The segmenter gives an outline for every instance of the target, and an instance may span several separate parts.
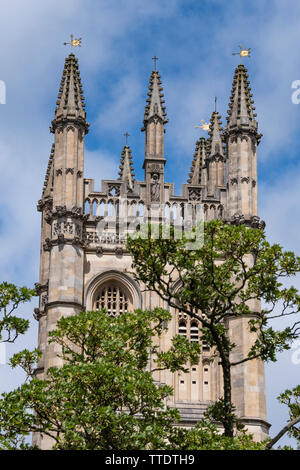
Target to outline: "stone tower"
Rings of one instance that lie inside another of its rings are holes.
[[[37,374],[42,377],[50,366],[61,364],[54,346],[47,343],[48,332],[53,329],[59,317],[73,315],[83,310],[106,309],[109,315],[118,315],[136,308],[167,307],[156,294],[143,291],[131,275],[131,257],[125,248],[126,228],[143,222],[150,212],[157,211],[159,217],[176,224],[184,217],[183,206],[189,203],[194,219],[198,208],[202,208],[204,221],[220,218],[231,223],[257,227],[264,226],[257,215],[257,146],[260,140],[246,68],[241,64],[235,70],[226,127],[223,132],[220,115],[216,111],[212,113],[208,139],[200,138],[197,142],[187,183],[182,184],[182,195],[174,195],[174,184],[165,181],[164,137],[167,120],[163,97],[161,79],[157,70],[152,70],[142,129],[145,133],[144,182],[135,179],[131,149],[125,144],[121,154],[119,177],[113,180],[102,180],[101,192],[94,191],[94,180],[84,178],[84,140],[90,126],[86,121],[86,114],[77,58],[71,53],[65,61],[54,118],[50,128],[54,138],[41,199],[37,209],[42,213],[40,279],[36,286],[39,297],[39,308],[35,310],[35,317],[39,322],[39,347],[43,352],[43,357],[38,365]],[[209,349],[203,343],[201,362],[186,374],[157,372],[156,379],[174,387],[174,394],[169,405],[179,408],[183,426],[192,426],[200,419],[207,405],[222,395],[222,376],[219,361],[209,362]],[[239,415],[258,440],[265,437],[269,430],[266,420],[264,369],[260,361],[254,360],[235,367],[233,378],[233,399]],[[173,319],[169,330],[161,339],[161,348],[167,347],[173,335],[178,333],[187,336],[192,341],[199,341],[199,324],[177,311],[172,311]],[[237,359],[249,349],[250,341],[247,325],[248,318],[233,320],[229,327],[237,347],[235,353]],[[35,436],[35,440],[43,449],[50,445],[48,441]],[[253,304],[253,311],[260,309],[259,305]]]

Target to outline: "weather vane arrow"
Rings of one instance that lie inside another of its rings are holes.
[[[242,59],[243,57],[247,57],[250,58],[251,56],[251,48],[245,49],[244,50],[242,44],[239,45],[241,51],[232,53],[232,55],[239,55],[241,59],[240,62],[241,63],[242,63]]]
[[[72,47],[70,48],[77,47],[81,47],[82,45],[82,38],[75,38],[73,34],[71,34],[70,37],[70,42],[66,42],[62,43],[65,45],[69,45]]]

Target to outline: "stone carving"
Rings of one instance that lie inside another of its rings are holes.
[[[241,183],[247,182],[246,183],[248,184],[250,181],[250,177],[241,177]]]
[[[189,200],[194,201],[200,201],[201,199],[201,189],[189,189]]]
[[[81,229],[80,225],[77,224],[69,221],[65,221],[63,222],[59,222],[54,224],[53,227],[53,236],[55,236],[61,234],[69,234],[71,235],[76,234],[77,236],[81,236]]]
[[[62,169],[60,168],[56,170],[56,175],[59,176],[57,175],[62,175]]]
[[[106,244],[111,245],[120,244],[124,245],[126,242],[126,235],[124,234],[113,233],[107,232],[102,233],[100,236],[95,232],[86,232],[84,235],[84,240],[87,245],[92,244]]]
[[[50,251],[52,244],[51,245],[51,241],[48,237],[47,239],[46,237],[45,242],[43,246],[44,251]]]
[[[74,172],[74,168],[66,168],[65,172],[66,174],[71,173],[73,176]]]
[[[82,220],[86,220],[89,216],[89,214],[83,214],[82,210],[80,207],[74,206],[71,210],[67,210],[66,206],[56,206],[55,210],[53,211],[49,208],[46,213],[45,220],[49,223],[53,220],[51,219],[66,217],[81,219]]]
[[[238,183],[238,179],[236,178],[231,178],[230,182],[232,186],[233,185]]]
[[[156,202],[160,200],[160,191],[159,174],[157,173],[155,173],[151,175],[151,182],[152,180],[151,187],[151,200],[152,202]]]
[[[44,316],[46,316],[47,313],[44,311],[45,312],[40,312],[42,311],[38,308],[35,308],[34,311],[33,318],[34,316],[35,320],[39,321],[40,318]]]
[[[260,217],[256,216],[246,217],[242,214],[235,214],[231,219],[226,221],[226,223],[230,224],[239,225],[244,224],[247,226],[254,228],[264,229],[266,224],[265,225],[265,221],[261,220]]]
[[[44,309],[48,302],[48,295],[47,293],[43,295],[42,294],[40,301],[40,306]]]
[[[38,295],[39,295],[43,292],[48,290],[48,280],[46,283],[42,284],[37,282],[34,284],[35,290],[37,294]]]
[[[109,196],[115,197],[119,197],[120,195],[120,185],[116,184],[108,184],[108,192]]]
[[[47,196],[47,197],[44,198],[39,200],[37,206],[37,211],[41,212],[45,208],[46,212],[47,211],[52,209],[53,200],[52,197]]]
[[[162,171],[162,165],[161,165],[157,163],[153,163],[149,165],[149,170],[153,173],[158,173]]]

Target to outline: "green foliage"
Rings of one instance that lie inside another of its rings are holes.
[[[40,351],[30,352],[26,350],[14,356],[11,362],[12,367],[20,366],[27,372],[27,381],[20,387],[12,392],[3,394],[0,404],[0,444],[3,449],[24,447],[24,439],[32,430],[53,437],[54,449],[161,449],[173,432],[173,424],[178,422],[179,416],[177,410],[165,406],[165,401],[172,393],[172,388],[165,385],[157,385],[152,377],[153,371],[167,369],[184,371],[188,362],[199,362],[199,347],[183,338],[175,337],[169,351],[162,354],[152,340],[166,328],[171,316],[167,311],[158,308],[152,311],[137,311],[114,318],[108,317],[105,312],[84,312],[74,317],[62,318],[57,324],[57,329],[50,334],[50,342],[60,346],[63,365],[58,368],[48,368],[46,380],[37,379],[34,374],[34,364],[40,356]]]
[[[300,430],[299,426],[300,420],[300,384],[291,390],[285,390],[278,398],[279,402],[288,406],[289,412],[289,422],[295,421],[299,418],[299,422],[291,427],[288,431],[288,434],[298,440],[300,446]]]
[[[27,331],[29,324],[28,320],[18,317],[12,313],[23,303],[30,300],[36,293],[34,290],[23,287],[18,288],[14,284],[10,284],[6,282],[0,283],[0,342],[14,342],[19,335],[23,334]]]
[[[266,241],[265,234],[261,229],[247,228],[244,224],[237,226],[215,220],[204,224],[204,238],[200,227],[193,228],[189,237],[185,236],[179,237],[174,227],[168,227],[169,238],[165,236],[166,226],[148,226],[140,233],[128,239],[127,246],[133,257],[133,267],[136,273],[136,279],[144,283],[147,288],[155,292],[173,308],[178,308],[191,317],[198,319],[201,325],[202,338],[214,349],[214,356],[218,355],[222,366],[224,385],[223,418],[221,421],[228,437],[233,436],[235,421],[231,399],[231,368],[237,365],[256,358],[268,361],[275,361],[277,353],[290,348],[293,340],[298,337],[300,330],[300,321],[295,321],[293,325],[277,331],[270,322],[275,318],[298,314],[300,310],[300,295],[295,287],[284,288],[282,281],[286,278],[296,275],[300,270],[300,259],[291,252],[284,251],[278,244],[272,245]],[[232,361],[230,353],[237,347],[230,337],[228,329],[228,319],[239,318],[248,316],[250,334],[252,334],[253,344],[247,353]],[[203,244],[190,243],[191,233],[196,240],[203,240]],[[265,307],[260,309],[260,301],[264,302]],[[223,413],[218,412],[220,420]],[[151,237],[155,231],[157,236]]]
[[[252,434],[247,434],[244,430],[239,432],[235,437],[226,437],[217,426],[207,419],[203,419],[193,428],[189,430],[182,428],[176,428],[172,435],[171,441],[168,448],[174,450],[264,450],[265,446],[265,441],[261,442],[254,442]]]

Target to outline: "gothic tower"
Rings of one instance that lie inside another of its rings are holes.
[[[134,174],[132,151],[126,143],[121,153],[119,176],[112,180],[102,180],[101,191],[95,191],[93,179],[84,178],[84,142],[89,126],[87,122],[78,62],[73,53],[66,58],[54,117],[51,127],[54,139],[41,198],[37,206],[42,215],[40,279],[36,286],[39,297],[39,308],[35,310],[35,317],[39,322],[39,348],[44,352],[36,373],[42,378],[49,367],[60,364],[55,347],[47,343],[48,334],[62,316],[74,315],[83,310],[106,309],[109,315],[118,315],[136,308],[167,307],[160,298],[136,283],[131,273],[131,257],[125,248],[126,230],[129,224],[140,224],[156,207],[160,217],[175,225],[184,215],[184,204],[190,204],[194,221],[198,210],[202,207],[204,220],[219,218],[235,224],[245,223],[249,226],[264,226],[257,215],[257,146],[261,137],[258,133],[246,68],[240,64],[235,71],[226,128],[222,129],[220,116],[216,111],[212,113],[208,138],[201,137],[197,142],[188,180],[182,187],[182,195],[174,195],[174,184],[165,181],[164,133],[167,121],[160,75],[157,70],[152,70],[142,129],[145,133],[144,181],[137,181]],[[179,409],[183,426],[192,426],[200,419],[207,405],[222,395],[222,373],[217,359],[211,364],[209,349],[203,343],[200,363],[192,368],[188,374],[173,374],[167,371],[157,372],[156,379],[174,387],[174,395],[168,404]],[[233,377],[233,399],[239,415],[258,440],[268,434],[265,405],[264,367],[260,360],[236,366]],[[200,341],[199,323],[172,309],[173,318],[170,328],[160,340],[162,348],[168,347],[173,335],[178,333],[186,336],[192,341]],[[235,353],[237,358],[251,346],[246,318],[233,321],[228,326],[238,346]],[[35,435],[35,442],[42,448],[50,448],[50,441]],[[261,307],[257,304],[252,304],[253,313]]]

